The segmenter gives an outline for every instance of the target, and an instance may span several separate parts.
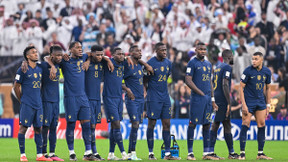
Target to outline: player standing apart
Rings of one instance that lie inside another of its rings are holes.
[[[21,70],[21,68],[19,68],[16,74],[14,85],[14,89],[16,96],[20,103],[20,126],[18,134],[18,140],[21,156],[19,161],[28,161],[25,152],[25,134],[27,130],[33,123],[34,131],[35,131],[34,135],[34,139],[36,144],[37,150],[37,156],[36,161],[53,161],[52,159],[46,158],[42,153],[42,146],[43,146],[41,130],[43,119],[43,112],[41,96],[41,89],[40,91],[41,86],[42,70],[36,63],[38,60],[38,52],[34,46],[30,46],[25,48],[24,52],[23,52],[25,60],[28,61],[28,70],[25,74]]]
[[[207,53],[206,47],[204,43],[198,43],[196,47],[196,57],[189,61],[187,67],[185,81],[187,85],[191,90],[190,113],[190,119],[188,128],[187,133],[187,137],[188,153],[187,160],[196,160],[193,151],[194,130],[197,124],[202,124],[203,142],[203,159],[208,160],[216,160],[220,159],[209,155],[209,141],[210,118],[212,111],[212,106],[216,112],[218,108],[215,102],[213,91],[213,87],[211,79],[212,67],[211,63],[204,59]]]
[[[153,152],[154,142],[154,128],[156,124],[156,119],[161,119],[163,128],[162,132],[162,136],[164,141],[165,147],[165,153],[164,160],[179,160],[179,158],[172,156],[170,152],[171,137],[170,136],[170,122],[172,111],[170,99],[168,91],[167,81],[169,76],[171,73],[171,62],[167,58],[167,52],[166,45],[160,42],[155,45],[156,56],[151,58],[147,63],[152,66],[154,71],[154,75],[147,76],[148,85],[147,92],[147,113],[148,121],[147,136],[147,140],[149,152],[149,160],[156,160]]]
[[[242,104],[242,125],[240,135],[240,155],[239,160],[245,160],[245,148],[247,136],[247,132],[250,126],[251,118],[253,114],[256,119],[258,130],[257,138],[258,144],[258,152],[257,159],[264,159],[269,160],[273,159],[267,156],[263,152],[265,141],[265,117],[269,114],[271,94],[270,95],[271,90],[270,86],[271,80],[271,71],[267,67],[263,66],[263,54],[260,52],[255,52],[252,57],[252,65],[246,68],[243,73],[241,77],[240,88],[240,96]],[[264,87],[266,92],[266,99],[263,91]]]
[[[218,107],[218,111],[216,113],[215,119],[212,125],[210,132],[210,155],[221,159],[225,159],[217,156],[214,152],[214,147],[216,142],[217,136],[217,132],[220,125],[220,122],[222,122],[224,129],[224,136],[227,146],[228,146],[229,154],[228,158],[231,159],[238,159],[238,154],[234,152],[233,143],[233,137],[231,133],[231,123],[230,119],[231,103],[230,99],[231,79],[232,69],[231,65],[233,65],[233,54],[231,50],[226,49],[222,53],[222,57],[224,62],[219,64],[214,71],[214,75],[213,78],[215,101]]]

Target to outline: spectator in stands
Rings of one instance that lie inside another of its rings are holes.
[[[273,66],[274,70],[276,71],[283,66],[284,66],[284,49],[282,45],[278,43],[280,43],[280,42],[275,40],[275,38],[271,38],[271,39],[268,46],[266,55],[265,56],[265,61],[266,59],[269,67],[269,65]]]
[[[268,42],[269,42],[272,37],[273,37],[274,33],[274,26],[272,22],[267,21],[266,17],[266,13],[264,12],[261,13],[261,19],[262,19],[258,24],[257,22],[256,27],[259,27],[261,31],[261,35],[262,34],[266,37]]]
[[[99,45],[100,40],[106,40],[108,34],[109,35],[108,31],[107,33],[106,30],[106,24],[105,23],[101,23],[99,29],[99,31],[96,37],[96,41]]]
[[[74,7],[71,7],[70,4],[70,0],[65,0],[66,7],[65,5],[65,7],[61,9],[60,14],[62,17],[68,16],[72,15],[72,10],[73,12]]]
[[[280,111],[277,116],[277,120],[288,120],[288,116],[287,109],[283,104],[280,109]]]
[[[175,116],[173,117],[178,118],[189,118],[189,109],[190,99],[189,94],[186,89],[184,84],[180,86],[177,92],[177,97],[175,101]]]
[[[43,52],[43,44],[42,40],[43,36],[43,33],[40,27],[39,28],[39,24],[37,20],[33,19],[29,21],[30,26],[27,30],[28,36],[28,44],[32,44],[36,47],[40,54]]]
[[[276,71],[274,70],[273,66],[269,65],[267,66],[271,72],[271,83],[276,83],[278,78],[278,74],[274,72]]]
[[[61,26],[60,23],[57,29],[57,33],[59,42],[61,42],[62,43],[64,47],[63,49],[68,49],[69,44],[71,39],[73,27],[68,17],[64,17],[61,23]]]
[[[78,18],[77,21],[78,21],[78,25],[73,28],[70,42],[73,41],[83,42],[79,39],[79,38],[81,34],[83,29],[83,25],[82,20]]]
[[[287,109],[288,103],[288,92],[287,94],[288,90],[288,77],[286,72],[285,67],[281,67],[283,68],[279,68],[278,71],[278,75],[277,82],[279,83],[279,87],[278,89],[282,87],[284,88],[285,92],[285,101],[284,105]]]
[[[238,91],[234,90],[231,94],[232,95],[231,98],[232,99],[231,102],[232,100],[231,105],[231,118],[234,119],[241,119],[242,117],[242,105],[240,100],[240,96]]]
[[[2,55],[10,56],[15,54],[11,53],[13,52],[13,48],[16,48],[15,44],[13,43],[17,40],[18,34],[16,26],[15,26],[12,18],[10,18],[6,20],[5,28],[3,30],[2,37],[0,41],[4,43],[1,43],[3,47],[1,50]]]
[[[240,82],[240,78],[243,73],[243,72],[245,69],[246,68],[252,64],[251,59],[252,59],[251,55],[247,54],[249,53],[244,52],[243,48],[242,47],[238,47],[236,50],[234,58],[234,62],[233,71],[234,77],[236,82],[238,83]]]

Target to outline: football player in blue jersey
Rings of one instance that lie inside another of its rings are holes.
[[[157,160],[153,153],[154,143],[154,128],[156,124],[157,119],[161,119],[163,128],[162,132],[162,136],[164,141],[165,147],[165,153],[164,160],[179,160],[180,158],[175,157],[171,155],[170,150],[171,137],[170,136],[170,121],[172,113],[171,101],[169,96],[167,82],[168,78],[171,73],[171,62],[167,58],[167,50],[166,45],[160,42],[155,45],[156,56],[151,58],[147,63],[152,67],[154,71],[154,75],[147,76],[148,87],[147,88],[147,113],[148,121],[147,136],[147,140],[149,152],[149,160]]]
[[[242,104],[242,125],[240,135],[240,153],[239,160],[245,160],[245,148],[247,136],[247,132],[250,126],[251,118],[253,114],[256,119],[258,130],[257,134],[258,148],[258,152],[257,159],[264,159],[269,160],[273,159],[267,156],[263,152],[265,141],[265,117],[269,114],[271,95],[271,90],[270,86],[271,80],[271,72],[268,67],[263,66],[263,54],[260,52],[255,52],[252,57],[252,65],[246,68],[243,73],[241,77],[240,88],[240,96]],[[264,94],[264,88],[266,93]]]
[[[230,111],[231,111],[230,91],[231,87],[232,68],[231,66],[233,63],[233,54],[231,50],[226,49],[222,53],[223,63],[218,64],[214,71],[213,80],[214,93],[215,97],[215,101],[218,107],[218,112],[217,110],[216,115],[210,131],[210,155],[213,156],[217,157],[220,159],[224,159],[217,156],[214,152],[214,147],[216,142],[217,136],[217,132],[220,125],[220,122],[222,122],[224,129],[224,136],[226,143],[228,147],[229,153],[228,159],[238,159],[238,154],[234,152],[233,143],[233,137],[231,131]]]
[[[216,104],[213,91],[213,87],[211,79],[212,70],[212,66],[210,62],[205,60],[205,57],[207,53],[206,47],[204,43],[198,43],[196,47],[196,57],[189,61],[187,67],[185,81],[187,85],[191,90],[190,111],[190,119],[188,128],[187,133],[187,137],[188,153],[187,160],[196,160],[193,151],[194,130],[197,124],[202,124],[203,144],[203,159],[210,160],[218,160],[220,159],[209,155],[209,137],[210,121],[210,117],[213,111],[212,106],[215,112],[218,108]]]
[[[25,60],[28,61],[28,70],[25,74],[21,70],[21,68],[19,68],[16,74],[14,85],[14,89],[16,96],[20,103],[20,126],[18,135],[18,139],[21,156],[19,161],[28,161],[25,152],[25,134],[28,128],[33,124],[34,130],[35,132],[34,137],[37,148],[37,156],[36,161],[53,161],[53,160],[42,155],[42,149],[43,143],[42,138],[41,129],[43,121],[43,112],[41,96],[41,92],[40,87],[41,89],[42,70],[36,63],[38,60],[38,52],[34,46],[30,46],[25,48],[24,52],[23,52]]]

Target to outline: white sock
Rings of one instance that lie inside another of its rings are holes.
[[[20,157],[26,156],[26,154],[24,153],[20,155],[22,156]]]
[[[240,151],[240,154],[243,153],[245,154],[245,151]]]
[[[75,152],[74,150],[69,150],[69,154],[71,155],[76,153]]]
[[[50,151],[49,155],[50,157],[54,155],[55,155],[55,153],[51,153]]]
[[[169,152],[165,152],[165,156],[168,156],[172,153]]]
[[[188,154],[188,155],[193,154],[195,153],[191,152],[189,153]]]
[[[92,153],[92,151],[90,150],[86,150],[84,154],[85,155],[93,154]]]
[[[124,151],[120,154],[123,155],[127,155],[125,151]]]
[[[262,151],[258,151],[258,154],[262,154],[264,152]]]
[[[209,152],[203,152],[203,156],[205,156],[209,154]]]
[[[131,151],[131,154],[136,154],[136,151]]]
[[[37,154],[37,156],[38,158],[44,155],[42,154]]]
[[[98,155],[97,151],[95,154],[94,152],[94,155]]]
[[[153,152],[149,152],[149,155],[154,154]]]

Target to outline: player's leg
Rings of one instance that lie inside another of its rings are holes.
[[[31,126],[33,118],[33,113],[32,109],[28,108],[26,104],[22,103],[21,102],[20,109],[20,113],[19,126],[20,126],[18,134],[18,140],[21,157],[20,155],[20,161],[28,161],[25,152],[25,135],[28,128],[29,127]]]
[[[193,147],[194,135],[194,131],[196,127],[196,124],[194,124],[190,121],[188,126],[187,133],[187,143],[188,153],[187,160],[196,160],[196,159],[193,152]]]
[[[28,160],[25,153],[25,135],[28,128],[29,127],[24,126],[20,124],[20,126],[18,134],[18,140],[21,157],[20,155],[20,161],[28,161]]]
[[[215,122],[215,120],[212,124],[210,132],[210,147],[209,151],[212,153],[214,153],[214,149],[217,137],[217,132],[220,125],[220,122]]]
[[[50,102],[42,102],[43,110],[43,118],[44,120],[42,130],[43,146],[42,151],[45,157],[48,158],[47,149],[48,138],[48,134],[51,118],[52,108]]]
[[[146,133],[147,138],[147,142],[149,151],[149,160],[156,160],[156,159],[153,152],[154,144],[154,128],[156,124],[156,119],[152,119],[148,118],[148,125]]]
[[[258,130],[257,138],[258,144],[258,152],[257,159],[260,159],[271,160],[273,159],[269,157],[264,154],[263,151],[264,146],[265,142],[265,123],[266,113],[266,109],[262,110],[259,110],[255,112],[255,116],[257,124]]]
[[[240,160],[244,160],[246,159],[245,156],[245,149],[247,136],[247,132],[250,126],[251,119],[252,115],[253,114],[249,112],[247,115],[242,114],[242,124],[240,134],[240,154],[239,158]]]
[[[228,160],[229,159],[238,159],[239,157],[239,155],[238,154],[234,152],[233,141],[233,136],[231,132],[231,123],[230,119],[226,119],[228,120],[225,120],[221,123],[223,123],[224,131],[224,138],[226,142],[229,152]]]

